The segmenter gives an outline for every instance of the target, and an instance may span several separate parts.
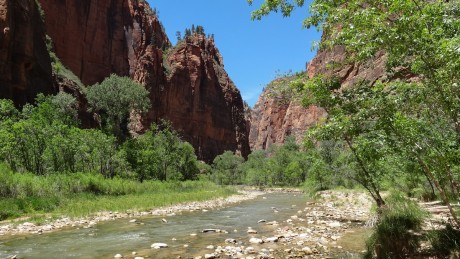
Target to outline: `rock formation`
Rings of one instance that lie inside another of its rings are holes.
[[[0,98],[5,98],[12,99],[18,106],[33,101],[38,92],[48,94],[56,91],[52,86],[51,73],[51,64],[47,49],[45,42],[45,32],[39,9],[34,0],[0,0]]]
[[[62,62],[79,77],[84,84],[89,85],[99,82],[112,73],[124,76],[129,76],[146,87],[150,92],[152,107],[146,116],[138,118],[138,122],[131,125],[135,131],[142,132],[153,122],[159,122],[162,118],[171,121],[174,129],[193,145],[199,158],[208,161],[227,150],[235,151],[245,156],[249,155],[248,132],[244,116],[244,106],[239,92],[224,70],[222,58],[214,44],[213,40],[197,34],[191,36],[173,49],[157,16],[145,1],[139,0],[116,1],[110,0],[93,1],[87,0],[39,0],[45,12],[45,21],[47,32],[53,40],[54,50]]]
[[[270,88],[267,88],[261,95],[252,112],[250,134],[249,138],[251,149],[267,149],[270,145],[284,143],[286,137],[291,135],[295,137],[299,144],[302,140],[307,129],[314,125],[322,118],[327,116],[324,110],[318,107],[312,106],[306,108],[301,106],[299,102],[290,98],[286,102],[285,98],[270,93]],[[380,79],[384,80],[385,72],[385,54],[381,51],[372,59],[363,64],[356,64],[352,63],[336,68],[332,68],[334,63],[344,63],[346,56],[345,48],[338,46],[330,50],[320,49],[312,61],[308,63],[306,72],[309,78],[322,74],[332,76],[336,76],[340,78],[342,87],[346,87],[355,83],[361,80],[366,80],[372,83]]]
[[[250,134],[249,135],[250,146],[252,150],[263,149],[267,149],[274,144],[282,144],[289,135],[295,137],[297,143],[301,144],[306,130],[317,123],[321,118],[327,116],[324,110],[315,106],[304,108],[299,101],[285,98],[274,95],[268,87],[261,95],[252,110]]]
[[[165,81],[158,83],[158,77],[147,78],[141,73],[136,73],[134,79],[146,85],[151,91],[151,98],[153,107],[143,123],[146,126],[163,118],[167,118],[185,139],[195,147],[198,156],[206,161],[211,161],[216,155],[228,150],[236,151],[245,157],[250,153],[243,102],[240,93],[224,69],[223,60],[213,40],[202,35],[194,34],[181,42],[166,55],[165,66],[166,72]],[[154,66],[148,62],[141,62],[149,67]]]

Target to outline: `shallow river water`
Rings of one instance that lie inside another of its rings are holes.
[[[205,248],[210,245],[224,245],[224,240],[230,238],[238,240],[244,245],[249,246],[248,226],[256,230],[259,236],[270,235],[276,226],[258,224],[258,220],[275,221],[282,222],[304,207],[307,200],[302,194],[275,193],[257,197],[256,199],[242,202],[232,206],[220,209],[208,211],[184,212],[174,216],[166,217],[167,223],[162,222],[162,217],[145,217],[137,218],[137,223],[129,223],[130,219],[123,219],[99,223],[92,228],[82,229],[69,229],[41,235],[11,236],[0,237],[0,258],[6,258],[15,254],[20,258],[113,258],[115,254],[120,254],[127,258],[134,258],[132,252],[136,252],[138,256],[154,258],[176,258],[180,255],[184,258],[191,256],[202,255],[215,251]],[[151,244],[158,242],[168,244],[169,248],[159,249],[150,249]],[[224,230],[229,233],[203,233],[202,230],[207,228]],[[265,248],[276,248],[276,244],[271,244]]]

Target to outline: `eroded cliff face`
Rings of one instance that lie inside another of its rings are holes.
[[[266,149],[273,144],[281,144],[285,142],[286,137],[291,135],[296,138],[297,143],[301,143],[305,133],[310,127],[315,125],[322,118],[327,116],[326,112],[320,107],[312,106],[305,108],[298,101],[290,99],[287,101],[280,97],[270,93],[270,87],[259,98],[252,112],[251,119],[250,137],[249,138],[251,149]],[[330,50],[319,50],[314,59],[308,63],[306,72],[309,78],[321,74],[329,76],[336,76],[340,78],[342,87],[347,87],[362,80],[365,80],[373,83],[378,80],[385,80],[385,54],[381,51],[372,59],[363,64],[356,64],[352,63],[341,66],[334,66],[334,64],[344,64],[347,55],[343,47],[338,46]]]
[[[138,62],[150,46],[156,49],[169,46],[170,43],[161,26],[158,19],[146,2],[138,0],[115,1],[111,0],[94,1],[88,0],[39,0],[45,13],[45,20],[47,32],[53,40],[54,50],[63,63],[77,75],[85,85],[92,85],[101,81],[112,73],[122,76],[133,76],[139,68]]]
[[[49,94],[55,92],[51,78],[51,63],[45,42],[45,33],[39,10],[34,0],[0,0],[0,98],[12,99],[17,105],[21,105],[27,102],[32,102],[38,93],[42,93]]]
[[[272,144],[283,144],[287,137],[291,136],[295,137],[297,143],[301,144],[307,129],[314,125],[322,118],[327,115],[324,110],[315,106],[311,106],[307,108],[303,107],[299,101],[295,100],[290,100],[274,95],[268,89],[263,92],[252,110],[251,119],[251,125],[249,139],[251,150],[264,149],[268,149]]]
[[[248,133],[242,100],[239,92],[224,70],[222,58],[212,39],[208,39],[201,35],[194,34],[173,49],[158,18],[145,1],[137,0],[116,1],[112,0],[91,1],[87,0],[39,0],[46,14],[46,28],[53,41],[55,51],[60,60],[79,77],[84,84],[91,85],[101,81],[112,73],[123,76],[129,76],[146,87],[150,92],[152,107],[146,116],[132,115],[137,118],[137,122],[131,124],[131,130],[140,134],[148,128],[152,122],[158,122],[163,119],[169,120],[182,137],[193,145],[199,158],[208,161],[227,150],[235,151],[245,156],[249,155]]]
[[[249,153],[248,132],[245,119],[243,102],[240,93],[224,69],[223,60],[212,39],[206,38],[202,35],[195,34],[187,38],[166,54],[165,67],[165,81],[159,83],[157,77],[145,77],[136,75],[135,79],[148,86],[152,86],[151,99],[154,106],[143,121],[144,127],[163,118],[167,118],[185,139],[195,147],[198,156],[205,161],[211,161],[216,155],[228,150],[236,151],[246,157]]]

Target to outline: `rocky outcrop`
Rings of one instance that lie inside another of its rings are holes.
[[[380,79],[385,79],[385,68],[386,56],[383,51],[378,52],[373,58],[362,64],[351,63],[346,61],[347,54],[344,47],[340,46],[336,46],[330,50],[326,50],[322,49],[318,51],[317,55],[313,58],[311,62],[307,63],[307,74],[310,79],[316,75],[322,74],[329,76],[335,76],[340,78],[342,87],[347,87],[363,80],[368,81],[372,83]]]
[[[151,99],[154,106],[143,123],[146,126],[163,118],[167,118],[185,139],[195,147],[199,157],[206,161],[211,161],[216,155],[228,150],[236,151],[245,157],[250,153],[243,101],[240,93],[224,69],[223,60],[212,39],[204,37],[203,35],[195,34],[181,42],[166,55],[165,65],[166,73],[164,81],[159,83],[158,77],[146,77],[141,74],[136,74],[134,78],[151,89]],[[142,62],[150,67],[150,71],[156,71],[153,62]]]
[[[146,87],[150,92],[152,107],[147,115],[140,117],[133,114],[138,120],[130,125],[134,132],[142,132],[149,128],[150,124],[164,119],[169,120],[182,137],[193,145],[199,158],[208,161],[227,150],[235,151],[245,156],[249,154],[248,132],[244,114],[243,103],[239,92],[224,70],[222,58],[214,44],[213,40],[197,34],[191,36],[173,49],[157,16],[144,0],[115,1],[111,0],[92,1],[88,0],[40,0],[46,15],[46,28],[53,41],[55,52],[62,62],[79,77],[84,84],[89,85],[99,82],[112,73],[123,76],[129,76]]]
[[[45,33],[43,24],[38,6],[34,0],[0,0],[0,98],[5,98],[12,99],[18,106],[33,101],[38,92],[47,94],[55,92],[51,82],[51,64],[45,41]]]
[[[270,87],[261,95],[252,112],[249,142],[252,149],[267,149],[270,145],[284,143],[286,137],[291,135],[295,137],[297,142],[301,142],[306,131],[321,119],[327,116],[324,110],[318,107],[312,106],[305,108],[297,101],[289,97],[287,102],[285,99],[270,92]],[[322,74],[328,76],[336,76],[340,78],[342,87],[347,87],[362,80],[368,81],[372,83],[378,80],[385,80],[385,63],[386,55],[382,52],[378,52],[374,58],[362,64],[346,63],[347,54],[342,46],[337,46],[330,50],[320,49],[312,61],[308,63],[306,72],[309,78]],[[339,67],[335,64],[341,64]]]
[[[249,139],[250,145],[252,150],[263,149],[267,149],[274,144],[282,144],[288,136],[293,136],[300,145],[302,141],[306,130],[317,123],[321,118],[327,116],[324,110],[315,106],[304,108],[299,101],[285,98],[274,95],[268,87],[262,94],[252,110],[251,121],[251,125]]]
[[[62,1],[48,0],[39,0],[45,13],[46,29],[54,43],[54,50],[63,63],[78,76],[85,85],[91,85],[101,81],[112,73],[123,76],[133,76],[139,68],[138,62],[150,46],[160,49],[171,45],[157,17],[145,1],[137,0],[118,1],[108,0],[99,1],[83,0],[66,0]]]

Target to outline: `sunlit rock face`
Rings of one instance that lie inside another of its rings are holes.
[[[53,40],[55,52],[62,62],[78,76],[84,84],[91,85],[101,81],[112,73],[123,76],[129,76],[146,87],[150,92],[152,107],[146,115],[139,116],[133,115],[137,120],[130,125],[133,132],[141,133],[149,128],[150,124],[164,119],[169,120],[182,137],[193,145],[199,158],[209,162],[228,149],[247,156],[249,152],[248,131],[244,115],[244,108],[240,93],[224,70],[222,58],[212,39],[199,35],[193,35],[176,47],[172,47],[157,16],[145,1],[130,0],[124,1],[102,0],[98,1],[82,0],[39,0],[46,15],[46,30]]]

